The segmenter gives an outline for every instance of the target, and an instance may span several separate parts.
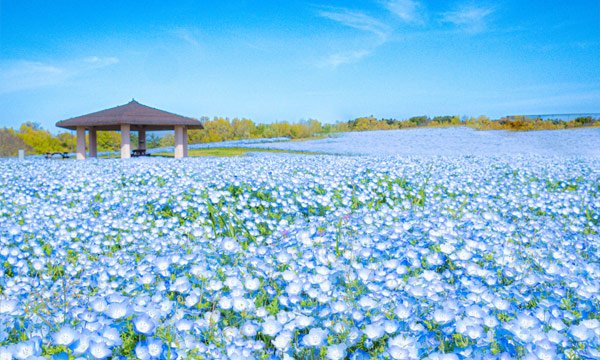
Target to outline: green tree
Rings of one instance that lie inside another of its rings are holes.
[[[76,148],[76,137],[71,134],[72,133],[66,132],[62,132],[57,135],[57,139],[58,139],[63,149],[68,152],[74,152]]]
[[[5,128],[0,128],[0,157],[12,157],[17,156],[19,149],[23,149],[27,152],[32,151],[31,147],[24,142],[13,129]]]
[[[160,146],[160,144],[161,138],[155,134],[148,134],[146,138],[146,142],[147,148],[156,148]]]
[[[169,133],[167,134],[161,138],[160,143],[160,147],[165,147],[174,146],[174,135],[173,133]]]
[[[96,140],[97,138],[97,145],[98,151],[104,152],[108,151],[110,152],[119,150],[121,145],[121,140],[119,132],[109,131],[97,131]]]
[[[55,137],[47,131],[42,129],[37,123],[27,122],[22,124],[17,135],[22,139],[22,141],[30,147],[32,152],[36,154],[40,154],[50,152],[58,152],[67,151],[67,149],[63,148],[59,139]]]

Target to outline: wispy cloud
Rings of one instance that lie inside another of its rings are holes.
[[[320,16],[337,22],[345,26],[374,34],[381,40],[385,40],[391,31],[391,28],[386,24],[364,13],[364,12],[340,8],[333,9],[319,11]]]
[[[383,4],[387,10],[394,14],[403,21],[407,23],[418,24],[425,24],[425,19],[423,5],[419,1],[413,0],[390,0],[383,3]]]
[[[372,52],[372,50],[362,49],[364,50],[359,50],[341,53],[332,54],[318,64],[321,68],[322,67],[336,68],[341,65],[357,62],[364,58],[369,56]]]
[[[5,93],[41,87],[51,85],[63,81],[66,77],[66,71],[64,68],[42,62],[38,62],[21,60],[22,61],[6,62],[0,64],[0,93]]]
[[[331,8],[319,11],[319,16],[336,22],[344,26],[356,29],[376,36],[376,41],[371,40],[363,48],[330,54],[325,58],[317,62],[318,67],[325,68],[336,68],[343,65],[357,62],[367,57],[375,51],[377,47],[381,46],[387,42],[393,30],[389,25],[361,11],[353,10],[342,8]]]
[[[91,66],[91,67],[96,68],[100,68],[119,63],[119,59],[115,57],[106,57],[90,56],[85,58],[84,57],[83,61]]]
[[[172,34],[176,37],[190,45],[195,47],[199,47],[200,46],[200,42],[197,35],[195,30],[186,28],[177,28],[172,30]]]
[[[442,14],[442,21],[456,26],[469,33],[476,33],[484,31],[486,29],[489,16],[494,12],[494,9],[490,7],[482,7],[472,6],[463,6],[455,10],[443,13]]]
[[[115,57],[106,57],[90,56],[85,58],[73,61],[62,63],[53,63],[25,60],[20,60],[4,61],[0,63],[0,93],[7,93],[25,90],[35,89],[60,84],[68,80],[101,68],[113,65],[119,62],[119,59]]]

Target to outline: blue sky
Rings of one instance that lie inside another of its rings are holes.
[[[133,98],[145,104],[189,116],[247,117],[260,122],[316,118],[324,122],[342,121],[364,115],[401,118],[424,114],[487,115],[600,112],[600,1],[427,1],[407,0],[343,1],[176,1],[126,1],[0,0],[0,126],[16,126],[25,121],[36,121],[53,132],[55,121],[126,103]]]

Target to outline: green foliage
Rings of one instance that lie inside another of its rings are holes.
[[[243,156],[250,152],[258,152],[281,153],[308,154],[318,154],[313,152],[299,151],[293,151],[273,149],[257,148],[252,148],[232,147],[230,148],[215,148],[193,149],[188,151],[188,156],[193,157],[213,156],[222,157],[226,157]],[[174,155],[172,153],[168,153],[157,153],[154,155],[159,156],[171,157]]]
[[[120,134],[118,132],[110,131],[97,131],[96,137],[97,139],[97,143],[98,151],[102,152],[107,151],[119,151],[121,144]]]
[[[199,130],[192,130],[188,131],[189,143],[203,143],[245,139],[260,138],[288,137],[294,139],[308,138],[324,132],[320,122],[313,119],[296,123],[282,122],[278,122],[270,124],[255,124],[252,120],[243,118],[235,118],[231,120],[227,118],[215,117],[212,121],[207,118],[201,118],[205,129]],[[161,146],[172,146],[171,136],[166,135],[161,142]]]
[[[23,149],[27,152],[31,152],[32,148],[21,139],[16,132],[12,129],[6,128],[2,128],[0,131],[0,157],[13,157],[18,155],[18,149]]]
[[[216,117],[211,120],[206,117],[200,118],[205,129],[188,131],[188,140],[190,144],[261,138],[287,137],[291,139],[306,139],[339,132],[357,131],[405,129],[405,128],[465,126],[479,130],[500,130],[519,131],[565,129],[583,127],[600,127],[600,119],[589,117],[579,117],[569,121],[559,119],[547,120],[522,116],[513,116],[492,120],[485,116],[462,118],[455,115],[435,116],[431,118],[425,115],[412,117],[407,119],[378,119],[371,115],[333,124],[322,124],[317,120],[311,119],[293,123],[285,121],[268,124],[258,124],[249,119]],[[70,133],[64,132],[54,136],[36,123],[27,122],[22,124],[18,132],[12,129],[0,129],[0,157],[16,156],[18,149],[25,149],[27,153],[40,154],[48,152],[74,152],[77,138]],[[121,138],[119,132],[97,131],[98,151],[119,151],[121,144]],[[155,134],[148,134],[146,141],[147,148],[166,147],[174,146],[174,134],[170,131],[161,137]],[[137,133],[131,134],[131,144],[138,144]]]
[[[60,140],[47,131],[42,129],[38,124],[28,122],[21,125],[19,132],[17,134],[26,145],[29,146],[34,154],[42,154],[48,152],[61,152],[66,150],[62,145]]]
[[[542,130],[549,130],[566,129],[584,127],[596,126],[600,125],[600,119],[595,119],[591,117],[581,117],[568,121],[560,119],[553,119],[545,120],[541,118],[535,118],[524,116],[508,116],[495,121],[492,121],[485,117],[473,118],[467,120],[467,126],[469,126],[481,130],[498,130],[519,131]]]

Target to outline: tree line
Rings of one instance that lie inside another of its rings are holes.
[[[442,116],[429,117],[424,115],[403,119],[377,119],[371,115],[333,124],[324,124],[314,119],[294,123],[286,122],[277,122],[269,124],[256,123],[249,119],[215,117],[212,120],[206,117],[200,119],[204,126],[203,130],[188,130],[189,144],[204,143],[248,139],[286,137],[292,139],[304,139],[319,136],[326,136],[333,133],[355,131],[406,129],[408,128],[466,126],[480,130],[501,130],[518,131],[563,129],[583,127],[600,126],[600,119],[589,117],[581,117],[568,121],[559,119],[547,120],[522,116],[514,116],[493,120],[485,116],[474,117]],[[0,128],[0,157],[16,156],[19,149],[23,149],[29,154],[43,154],[49,152],[75,152],[76,138],[72,132],[64,132],[54,135],[36,123],[24,122],[17,131],[11,128]],[[97,131],[98,152],[116,151],[120,150],[120,136],[119,132]],[[174,136],[171,131],[160,137],[154,133],[147,134],[146,145],[149,148],[174,146]],[[134,147],[138,144],[137,134],[132,131],[131,142]]]

